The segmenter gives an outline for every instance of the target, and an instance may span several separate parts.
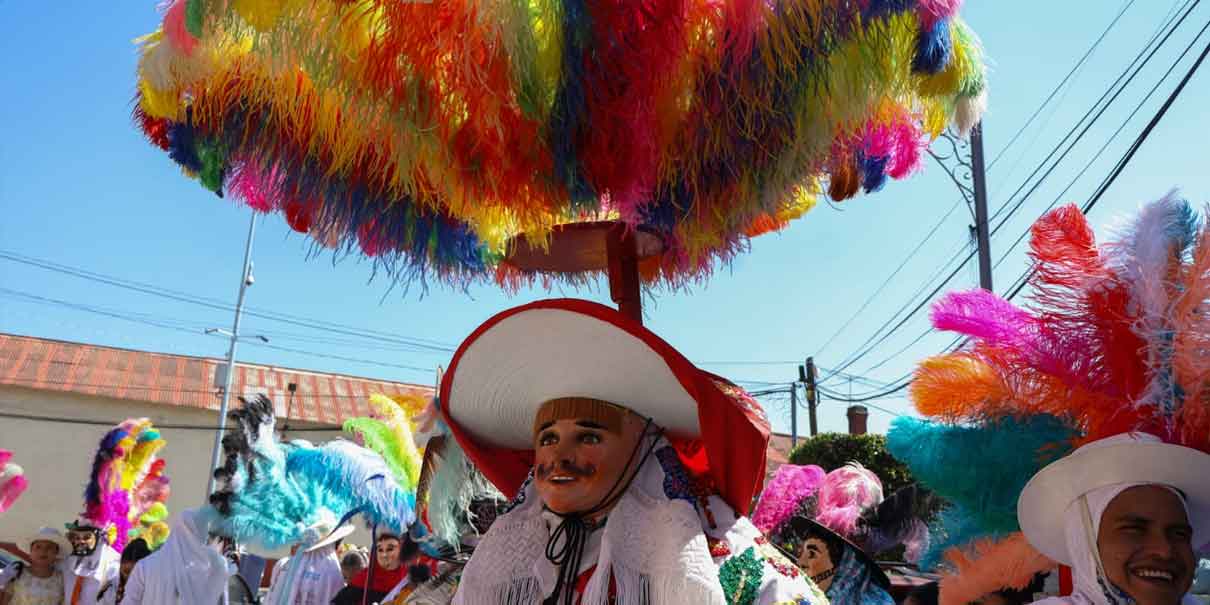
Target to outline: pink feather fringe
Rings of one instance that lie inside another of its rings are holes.
[[[754,525],[763,533],[771,532],[788,519],[792,517],[804,499],[808,498],[818,490],[825,477],[826,473],[821,467],[814,465],[805,466],[786,464],[779,467],[775,475],[763,491],[751,519]]]
[[[950,17],[957,13],[962,4],[962,0],[920,0],[917,9],[922,29],[927,30],[932,28],[939,20]]]
[[[894,124],[894,144],[891,164],[888,169],[888,175],[895,179],[902,179],[917,171],[920,167],[922,140],[921,133],[915,124],[909,120],[903,120]]]
[[[188,31],[186,24],[186,13],[188,0],[174,0],[169,7],[164,20],[164,32],[169,41],[177,48],[186,55],[191,55],[199,41]]]
[[[1029,584],[1037,573],[1055,568],[1057,564],[1041,554],[1028,543],[1019,531],[1000,540],[986,539],[975,541],[967,549],[953,548],[946,551],[945,558],[950,567],[940,581],[939,605],[964,605],[976,601],[987,594],[1005,588],[1019,589]]]
[[[0,467],[2,467],[11,460],[13,455],[11,451],[7,450],[0,449]]]
[[[881,502],[883,498],[882,483],[876,475],[856,462],[852,462],[827,474],[820,486],[816,517],[817,522],[847,538],[851,538],[856,534],[858,521],[863,512]]]
[[[28,480],[22,475],[18,475],[0,485],[0,514],[9,509],[16,500],[28,487]]]

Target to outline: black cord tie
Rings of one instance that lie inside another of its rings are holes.
[[[548,560],[557,567],[559,571],[555,588],[551,596],[544,601],[544,605],[557,605],[560,595],[565,587],[567,588],[564,598],[565,605],[572,605],[575,586],[588,537],[594,531],[603,526],[603,522],[595,523],[588,521],[583,514],[560,515],[561,522],[551,533],[545,553]]]
[[[550,511],[562,520],[550,534],[545,555],[548,561],[558,568],[557,582],[553,593],[543,601],[543,605],[558,605],[562,593],[564,605],[574,605],[575,586],[586,545],[592,532],[604,526],[605,518],[593,522],[592,516],[609,508],[624,494],[643,465],[653,452],[658,442],[658,430],[651,440],[651,444],[633,471],[630,467],[648,435],[653,420],[648,418],[639,439],[631,453],[621,474],[599,504],[584,512],[562,514]]]

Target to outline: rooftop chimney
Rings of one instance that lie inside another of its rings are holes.
[[[848,408],[847,413],[849,432],[852,435],[863,435],[867,433],[867,428],[868,410],[865,406],[853,405]]]

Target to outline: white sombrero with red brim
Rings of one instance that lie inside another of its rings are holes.
[[[586,397],[614,403],[653,421],[672,440],[705,444],[699,470],[708,470],[726,499],[745,512],[762,477],[769,426],[762,409],[738,387],[699,369],[658,336],[612,308],[584,300],[556,299],[535,302],[499,313],[475,330],[461,345],[444,376],[439,399],[443,416],[451,431],[473,462],[504,493],[511,496],[529,471],[533,446],[533,424],[537,411],[548,400],[565,397]]]
[[[532,448],[534,417],[543,402],[562,397],[587,397],[615,403],[649,419],[672,435],[696,439],[700,434],[697,404],[667,359],[641,338],[593,315],[562,308],[534,308],[505,316],[469,338],[449,372],[450,385],[445,399],[450,417],[484,445],[514,449]]]

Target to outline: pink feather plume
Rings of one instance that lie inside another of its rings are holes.
[[[826,474],[821,467],[814,465],[798,465],[786,464],[779,467],[775,475],[762,492],[760,499],[751,518],[752,522],[761,531],[768,534],[795,514],[803,500],[817,492]]]
[[[853,537],[856,533],[859,519],[864,512],[882,501],[883,493],[881,481],[875,474],[856,462],[852,462],[827,474],[820,485],[815,521],[845,537]]]

